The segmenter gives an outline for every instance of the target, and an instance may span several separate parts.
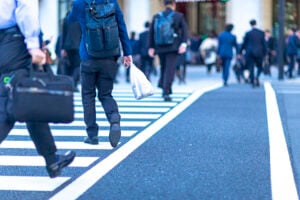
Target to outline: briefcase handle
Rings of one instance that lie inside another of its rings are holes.
[[[50,66],[48,65],[35,65],[35,64],[30,66],[29,76],[32,77],[44,77],[53,78],[55,76]]]

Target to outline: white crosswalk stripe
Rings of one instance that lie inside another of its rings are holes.
[[[20,155],[20,150],[35,150],[34,144],[30,139],[25,123],[16,123],[14,128],[10,133],[7,139],[0,144],[0,151],[5,150],[6,156],[3,152],[0,156],[0,167],[4,169],[0,171],[0,191],[53,191],[71,179],[69,176],[62,176],[54,179],[50,179],[45,172],[42,174],[27,174],[26,171],[21,176],[15,175],[10,171],[9,175],[5,174],[9,167],[18,167],[22,168],[39,167],[45,168],[45,164],[44,159],[33,151],[32,155]],[[81,97],[79,93],[75,93],[74,98],[75,112],[74,116],[75,120],[71,123],[67,124],[50,124],[51,129],[56,141],[56,145],[59,150],[75,150],[78,155],[70,166],[72,168],[77,168],[84,169],[89,167],[103,158],[100,156],[85,156],[80,155],[80,151],[87,150],[110,152],[109,151],[113,150],[108,140],[109,130],[109,125],[100,102],[96,101],[97,118],[100,129],[99,132],[100,141],[99,145],[89,145],[81,142],[86,135]],[[130,89],[117,89],[113,94],[118,104],[121,116],[122,138],[125,142],[161,117],[190,95],[189,91],[183,92],[179,92],[172,95],[173,102],[164,102],[160,93],[156,93],[152,96],[148,98],[140,100],[135,100]],[[119,145],[122,146],[122,139]]]

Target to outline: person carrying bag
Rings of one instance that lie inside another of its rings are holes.
[[[39,37],[40,31],[39,20],[39,5],[38,0],[22,1],[9,0],[5,0],[5,3],[0,4],[0,33],[0,52],[6,52],[0,54],[0,144],[6,138],[14,126],[16,121],[12,119],[8,116],[7,104],[9,100],[10,90],[7,86],[11,79],[13,79],[17,82],[27,76],[29,69],[28,67],[31,63],[39,65],[45,64],[46,60],[45,54],[40,48]],[[57,149],[48,122],[43,122],[39,123],[26,121],[26,126],[38,153],[45,159],[46,169],[50,178],[54,178],[60,175],[63,168],[67,167],[74,159],[76,154],[74,151],[68,151],[64,154],[57,154]]]

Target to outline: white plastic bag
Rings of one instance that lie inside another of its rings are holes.
[[[146,77],[142,71],[141,71],[132,63],[130,67],[130,80],[132,88],[135,98],[139,100],[140,99],[153,95],[154,89],[152,85],[148,79]]]

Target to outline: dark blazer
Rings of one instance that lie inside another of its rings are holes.
[[[155,46],[154,37],[154,20],[159,14],[154,15],[151,25],[150,30],[149,44],[150,48],[155,48],[155,52],[158,53],[177,52],[179,47],[181,43],[185,43],[187,42],[188,34],[188,29],[187,24],[184,17],[182,13],[175,11],[174,12],[173,19],[175,32],[177,33],[178,37],[175,38],[175,42],[171,45],[165,46]],[[172,10],[170,8],[166,8],[163,12],[163,13],[165,16],[169,14]]]
[[[267,52],[267,48],[265,38],[265,33],[262,31],[256,28],[254,28],[245,34],[247,35],[245,35],[240,51],[241,54],[244,49],[246,52],[246,56],[249,55],[251,55],[257,57],[263,57],[265,56]]]
[[[69,14],[68,20],[72,21],[76,21],[79,22],[80,26],[81,26],[82,34],[80,45],[80,56],[82,60],[86,60],[90,58],[87,53],[86,47],[84,42],[86,37],[85,28],[85,13],[86,5],[85,0],[74,0],[73,2],[72,9]],[[124,54],[124,56],[127,56],[132,55],[132,51],[130,42],[125,22],[123,16],[123,14],[121,10],[117,0],[110,0],[110,3],[112,3],[115,5],[116,13],[116,18],[118,25],[119,32],[119,36],[122,46]],[[106,0],[96,0],[97,3],[105,3]]]
[[[146,30],[139,34],[139,41],[138,45],[139,47],[139,51],[140,55],[144,57],[148,57],[149,41],[149,30]]]
[[[77,22],[68,22],[67,17],[63,20],[62,33],[62,38],[61,36],[62,42],[61,40],[62,45],[62,49],[69,50],[78,50],[79,48],[81,36],[81,31],[80,24]]]
[[[300,41],[297,35],[295,34],[292,35],[288,37],[287,46],[287,54],[292,56],[293,55],[297,55],[297,51],[300,46]]]
[[[236,36],[231,33],[227,31],[222,32],[224,33],[219,34],[218,39],[218,49],[217,54],[224,58],[232,58],[233,56],[233,48],[237,49],[236,50],[237,53],[238,51],[238,47],[237,43]]]

